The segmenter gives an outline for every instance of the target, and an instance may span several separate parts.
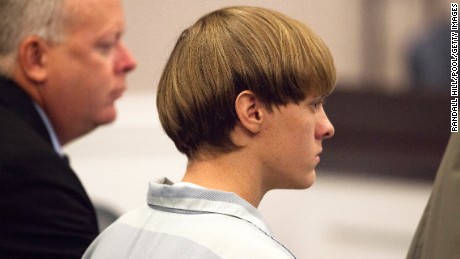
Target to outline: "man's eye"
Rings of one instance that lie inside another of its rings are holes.
[[[323,100],[319,100],[317,101],[316,101],[312,104],[315,109],[316,109],[320,108],[323,104],[324,103]]]
[[[101,43],[96,46],[96,47],[98,51],[102,54],[107,54],[114,48],[115,44],[113,43]]]

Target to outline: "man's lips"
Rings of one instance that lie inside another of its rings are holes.
[[[321,151],[317,153],[314,159],[315,159],[316,164],[318,164],[320,161],[320,156],[322,152],[322,149]]]
[[[125,90],[125,88],[124,87],[113,91],[111,95],[112,100],[115,100],[121,97],[123,94]]]

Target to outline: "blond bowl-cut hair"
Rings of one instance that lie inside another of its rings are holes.
[[[238,94],[245,90],[251,90],[265,104],[269,111],[276,107],[290,103],[298,103],[303,100],[310,94],[325,96],[332,92],[335,84],[336,74],[333,58],[326,44],[309,28],[304,24],[275,11],[258,7],[240,6],[220,9],[205,15],[181,34],[165,67],[159,83],[157,94],[157,107],[161,123],[166,133],[173,141],[179,151],[183,153],[190,159],[200,152],[213,153],[224,153],[239,148],[232,142],[230,134],[238,119],[235,110],[235,101]]]

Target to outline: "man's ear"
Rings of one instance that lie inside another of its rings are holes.
[[[48,46],[46,42],[41,38],[37,36],[30,36],[23,40],[20,45],[18,54],[19,64],[21,68],[25,75],[31,80],[37,82],[44,82],[47,76],[46,66],[45,68],[46,55],[48,50]]]
[[[264,105],[253,92],[249,90],[245,90],[238,95],[235,101],[235,107],[236,113],[240,122],[242,126],[250,132],[254,134],[258,133],[260,131],[261,127],[265,114]]]

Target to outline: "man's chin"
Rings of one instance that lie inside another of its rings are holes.
[[[99,118],[96,123],[97,126],[102,125],[110,124],[110,123],[114,122],[117,118],[117,113],[115,109],[116,108],[112,108],[105,111]]]

